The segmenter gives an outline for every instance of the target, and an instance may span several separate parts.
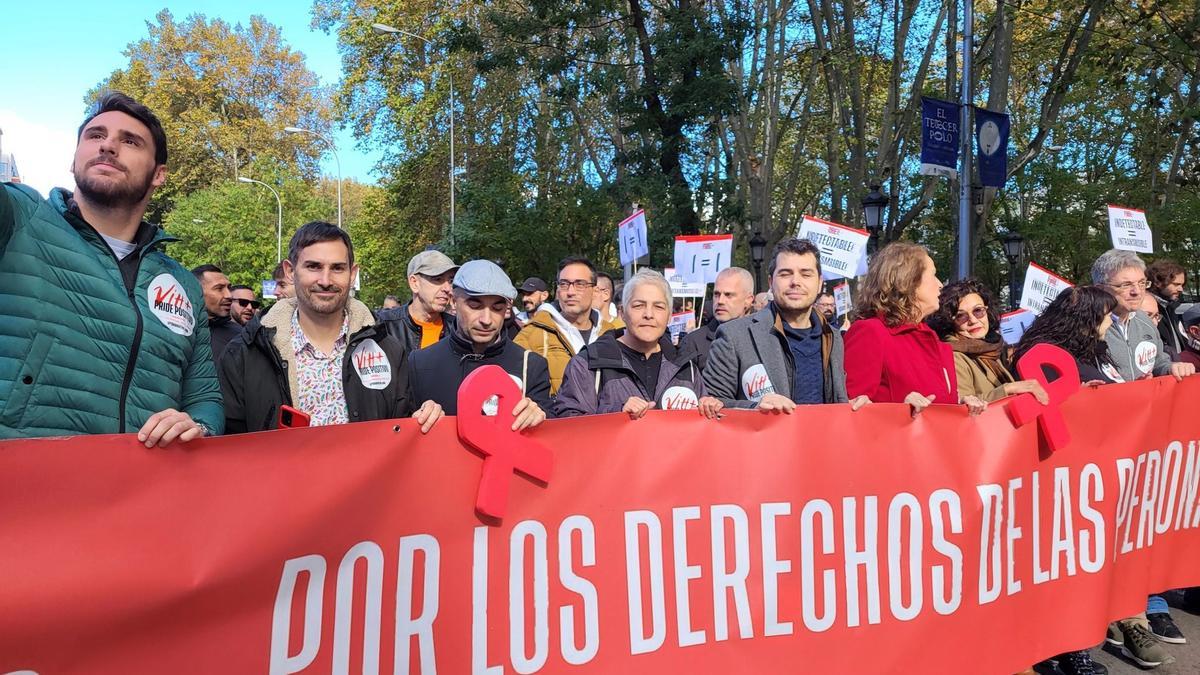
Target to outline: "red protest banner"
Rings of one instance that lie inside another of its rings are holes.
[[[1197,503],[1200,379],[1163,379],[1078,391],[1060,407],[1072,441],[1050,454],[1039,448],[1039,423],[1015,428],[1000,405],[973,419],[959,407],[934,406],[915,419],[896,405],[801,407],[790,417],[733,411],[720,421],[703,420],[694,412],[656,412],[637,422],[614,415],[548,422],[532,434],[555,455],[548,483],[511,473],[503,520],[483,522],[474,512],[483,459],[460,444],[452,418],[422,437],[409,420],[293,430],[205,440],[180,448],[149,451],[127,436],[5,442],[0,452],[0,672],[85,673],[566,672],[846,672],[943,672],[1012,673],[1043,657],[1099,643],[1107,621],[1144,610],[1147,592],[1200,583],[1200,507]]]

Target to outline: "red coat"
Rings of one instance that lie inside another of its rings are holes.
[[[845,364],[847,393],[850,398],[866,394],[873,402],[902,403],[909,393],[914,392],[927,396],[934,395],[934,404],[958,404],[956,375],[951,346],[940,340],[934,331],[924,324],[904,324],[889,328],[879,317],[854,322],[845,336]]]

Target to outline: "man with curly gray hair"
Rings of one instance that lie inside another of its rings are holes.
[[[1105,333],[1110,352],[1122,379],[1128,381],[1169,374],[1179,379],[1195,373],[1195,368],[1189,364],[1174,363],[1164,348],[1157,326],[1139,309],[1150,285],[1145,272],[1145,263],[1133,252],[1114,249],[1103,253],[1093,264],[1091,272],[1093,283],[1107,289],[1118,300],[1113,316],[1113,329]]]
[[[1117,299],[1112,326],[1105,335],[1110,354],[1122,379],[1128,381],[1170,374],[1178,379],[1195,374],[1195,366],[1190,363],[1173,363],[1164,348],[1157,326],[1140,308],[1151,284],[1146,277],[1146,264],[1133,252],[1114,249],[1104,253],[1094,262],[1091,272],[1093,283],[1106,289]],[[1150,596],[1146,612],[1110,625],[1106,641],[1144,668],[1152,668],[1174,660],[1158,642],[1184,642],[1185,638],[1171,619],[1165,601],[1159,596]]]

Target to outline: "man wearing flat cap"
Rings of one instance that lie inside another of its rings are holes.
[[[548,367],[544,358],[511,342],[503,329],[505,316],[517,294],[509,278],[499,266],[489,260],[473,260],[462,265],[452,280],[452,296],[457,322],[445,339],[426,349],[412,352],[409,359],[409,380],[415,400],[430,400],[440,404],[448,415],[457,414],[457,395],[459,387],[467,375],[483,365],[497,365],[507,372],[520,386],[523,396],[514,409],[512,429],[517,431],[539,425],[552,408]]]
[[[432,345],[453,330],[455,318],[447,312],[451,296],[451,281],[459,267],[447,256],[438,250],[425,250],[410,259],[407,269],[408,282],[412,295],[412,300],[397,308],[379,311],[376,318],[401,344],[406,352],[412,352]]]

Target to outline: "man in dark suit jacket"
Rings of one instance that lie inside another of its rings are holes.
[[[754,278],[745,268],[729,267],[719,273],[714,283],[713,298],[713,314],[711,320],[699,329],[687,334],[681,342],[679,350],[681,354],[697,353],[699,357],[697,364],[702,370],[705,366],[711,346],[720,325],[751,313],[754,297]]]

